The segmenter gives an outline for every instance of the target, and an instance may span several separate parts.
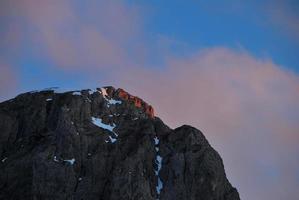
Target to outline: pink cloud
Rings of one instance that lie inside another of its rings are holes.
[[[173,128],[185,124],[190,124],[202,130],[212,144],[220,153],[223,157],[227,173],[233,184],[237,186],[243,198],[260,200],[265,199],[292,199],[299,197],[298,186],[298,179],[295,175],[299,167],[298,148],[299,134],[299,77],[291,72],[285,70],[268,59],[258,59],[243,51],[236,51],[225,48],[213,48],[197,52],[189,57],[178,59],[174,57],[168,59],[165,71],[145,70],[145,69],[129,71],[129,77],[124,77],[123,73],[117,78],[116,84],[128,89],[144,98],[155,107],[157,115]]]
[[[137,7],[127,5],[121,1],[90,1],[87,8],[84,2],[75,4],[69,0],[64,1],[56,0],[50,1],[26,0],[13,0],[8,2],[2,3],[6,10],[2,15],[9,18],[16,18],[19,20],[11,21],[14,26],[21,27],[21,33],[26,36],[26,41],[30,43],[34,46],[38,46],[42,53],[52,61],[57,66],[66,69],[96,70],[120,66],[130,66],[134,64],[129,57],[128,49],[133,49],[132,44],[140,35],[140,22]],[[75,7],[77,6],[83,7],[79,10]]]

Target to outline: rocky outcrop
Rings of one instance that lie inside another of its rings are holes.
[[[97,199],[118,200],[122,199],[167,200],[179,199],[202,200],[238,200],[239,196],[237,190],[231,186],[226,177],[222,161],[218,153],[213,149],[200,131],[190,126],[185,125],[175,129],[171,129],[158,118],[154,116],[153,108],[141,99],[131,95],[121,89],[116,89],[111,86],[94,90],[86,90],[61,93],[51,89],[41,91],[22,94],[13,99],[0,104],[0,199],[31,199],[60,199],[89,200]]]
[[[154,111],[153,107],[149,105],[141,99],[139,97],[131,95],[127,92],[122,89],[118,89],[116,92],[118,97],[124,100],[131,102],[138,108],[142,108],[145,112],[146,113],[152,118],[154,117]]]

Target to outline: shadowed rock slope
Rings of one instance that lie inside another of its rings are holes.
[[[239,196],[237,190],[231,186],[226,177],[222,161],[218,153],[213,149],[200,131],[190,126],[185,125],[175,129],[170,129],[159,118],[154,116],[154,111],[152,107],[139,98],[131,95],[121,89],[116,89],[112,87],[106,87],[93,90],[72,91],[60,93],[54,89],[26,93],[22,94],[11,100],[0,103],[0,199],[11,200],[45,200],[49,199],[62,200],[123,200],[127,199],[142,200],[238,200]]]

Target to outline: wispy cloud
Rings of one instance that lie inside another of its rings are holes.
[[[128,51],[134,51],[134,44],[138,41],[140,25],[139,19],[137,13],[138,9],[133,6],[128,6],[121,1],[91,1],[87,4],[83,2],[66,1],[52,0],[54,1],[22,0],[3,1],[1,7],[3,8],[2,19],[6,19],[10,21],[9,27],[17,27],[21,29],[19,35],[26,39],[26,44],[16,41],[16,37],[12,34],[7,34],[11,42],[6,45],[14,49],[16,43],[22,47],[30,45],[39,47],[32,54],[38,54],[40,53],[55,64],[55,66],[67,69],[78,69],[91,70],[131,65],[132,63]]]

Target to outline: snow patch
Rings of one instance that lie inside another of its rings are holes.
[[[74,88],[66,88],[56,87],[49,87],[51,88],[46,88],[40,91],[53,91],[53,92],[58,94],[60,93],[64,93],[72,91],[72,89],[74,90]],[[79,94],[72,94],[75,95],[81,95],[81,93]],[[77,91],[72,92],[75,93],[79,91]]]
[[[155,145],[159,145],[159,140],[157,136],[155,136],[154,139]]]
[[[103,119],[92,117],[92,123],[95,125],[104,129],[106,129],[112,132],[113,132],[113,130],[116,126],[115,124],[111,125],[103,123],[102,120]]]
[[[31,94],[39,92],[38,90],[35,90],[28,92],[31,93]]]
[[[159,176],[158,178],[158,183],[156,187],[157,194],[160,194],[162,189],[163,189],[163,183],[160,178]]]
[[[55,155],[53,159],[55,162],[59,162],[59,161]]]
[[[49,88],[45,88],[41,90],[38,90],[30,91],[30,93],[35,93],[39,92],[52,91],[55,93],[63,93],[71,91],[70,89],[55,87],[51,87]]]
[[[105,88],[100,88],[102,94],[105,99],[108,95],[107,90],[106,88]]]
[[[81,95],[81,92],[77,90],[78,91],[74,91],[75,90],[79,88],[65,88],[55,87],[51,87],[49,88],[45,88],[41,90],[35,90],[28,92],[31,93],[35,93],[49,91],[53,91],[53,92],[58,94],[63,93],[69,92],[73,91],[72,95]],[[88,91],[90,95],[96,92],[100,92],[96,89],[88,89]]]
[[[62,160],[57,159],[57,156],[54,156],[53,160],[55,161],[53,162],[60,162],[61,161],[69,163],[71,165],[73,165],[75,162],[75,158]]]
[[[121,104],[122,102],[122,101],[111,99],[109,100],[108,101],[109,107],[110,105]]]
[[[87,101],[91,103],[92,101],[87,97],[85,101]]]
[[[93,93],[98,92],[98,90],[96,89],[89,89],[88,91],[91,96]]]
[[[114,143],[118,140],[116,138],[112,138],[110,135],[109,138],[111,142],[112,143]]]
[[[45,100],[47,101],[52,101],[52,98],[48,98],[48,99]]]
[[[70,91],[64,88],[60,88],[58,87],[54,89],[54,93],[59,93],[57,94],[61,93],[65,93]]]
[[[159,146],[158,146],[160,142],[158,137],[156,136],[155,135],[154,140],[156,153],[156,157],[155,162],[157,166],[157,170],[155,170],[155,175],[156,175],[158,180],[157,183],[156,187],[156,191],[158,195],[159,196],[161,192],[161,191],[163,188],[163,183],[159,175],[160,171],[162,167],[162,162],[163,158],[159,155]]]
[[[109,108],[111,105],[120,104],[122,103],[122,101],[113,99],[114,98],[108,99],[108,96],[109,98],[107,91],[107,89],[105,88],[100,88],[101,92],[102,95],[107,102],[107,107]]]
[[[155,170],[157,177],[162,167],[162,157],[159,155],[157,155],[156,158],[156,163],[158,167],[158,168],[156,171]]]
[[[110,134],[109,136],[109,140],[110,138],[111,143],[115,143],[117,140],[118,134],[113,131],[113,129],[117,126],[114,124],[112,125],[103,123],[102,119],[98,118],[92,117],[92,123],[97,126],[104,129],[108,130],[114,134],[114,136],[113,138]]]
[[[50,87],[52,88],[46,88],[41,91],[54,91],[54,93],[64,93],[70,91],[64,88],[54,87]]]
[[[81,93],[80,91],[76,91],[71,94],[73,95],[79,95],[80,97]]]
[[[73,158],[71,159],[67,160],[69,159],[63,160],[63,161],[68,163],[72,165],[75,163],[75,159]]]

